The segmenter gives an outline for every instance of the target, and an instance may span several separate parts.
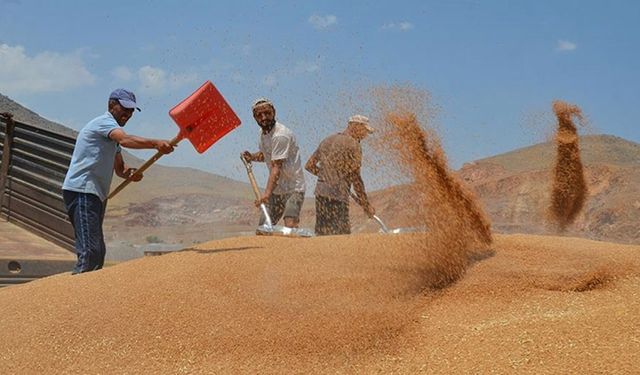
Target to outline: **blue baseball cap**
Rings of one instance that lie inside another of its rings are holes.
[[[132,92],[125,89],[120,88],[115,90],[110,94],[109,99],[113,99],[117,100],[123,107],[131,109],[135,108],[139,111],[141,111],[136,104],[136,97]]]

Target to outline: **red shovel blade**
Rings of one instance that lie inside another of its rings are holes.
[[[183,137],[188,139],[199,153],[203,153],[205,151],[222,137],[240,125],[240,120],[224,98],[210,81],[207,81],[196,91],[180,103],[170,110],[169,114],[180,128],[180,131]]]

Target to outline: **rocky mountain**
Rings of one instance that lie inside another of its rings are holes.
[[[584,207],[573,224],[562,233],[550,222],[548,214],[553,178],[552,174],[556,155],[555,143],[550,142],[537,144],[466,164],[459,170],[454,172],[474,193],[491,220],[493,232],[502,233],[561,234],[607,241],[640,244],[640,144],[610,135],[590,135],[580,137],[581,159],[583,163],[588,190],[588,196]],[[381,218],[388,220],[387,225],[391,227],[412,226],[413,193],[410,186],[397,186],[370,194]],[[354,208],[356,228],[365,230],[376,229],[369,223],[365,226],[366,220],[358,208]]]
[[[610,135],[591,135],[580,137],[581,157],[584,167],[588,190],[588,197],[584,207],[574,223],[562,233],[551,223],[548,216],[553,177],[552,173],[556,155],[555,144],[551,142],[542,143],[465,164],[460,170],[453,172],[468,186],[491,219],[493,232],[502,233],[561,234],[614,242],[640,244],[640,144]],[[402,185],[370,193],[370,197],[380,217],[391,227],[410,227],[414,225],[415,193],[412,186]],[[352,224],[354,231],[373,231],[379,228],[364,216],[361,209],[352,204]]]
[[[552,173],[555,157],[555,145],[549,141],[464,165],[459,172],[460,176],[477,194],[491,218],[494,230],[506,233],[556,233],[556,229],[547,221],[547,211],[550,200]],[[631,243],[640,243],[640,145],[611,135],[594,135],[580,137],[580,149],[589,191],[586,204],[576,221],[568,230],[567,234],[595,239]]]

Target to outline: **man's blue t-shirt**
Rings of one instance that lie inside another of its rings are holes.
[[[108,112],[94,119],[82,128],[78,135],[69,168],[62,187],[65,190],[95,194],[104,202],[108,194],[113,174],[115,157],[121,149],[118,143],[109,138],[110,132],[120,127],[111,113]]]

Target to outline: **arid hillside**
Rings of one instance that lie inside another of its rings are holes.
[[[554,148],[552,143],[543,143],[464,165],[457,173],[475,193],[491,218],[494,231],[505,233],[523,233],[556,234],[555,229],[548,224],[547,212],[550,201]],[[614,136],[599,135],[581,137],[581,148],[587,176],[588,197],[585,208],[574,225],[568,228],[567,235],[627,243],[640,243],[640,145]],[[164,215],[160,211],[173,200],[185,202],[185,223],[189,221],[186,217],[190,215],[188,207],[199,202],[208,202],[214,210],[205,211],[212,216],[206,219],[203,215],[195,213],[195,222],[219,219],[223,223],[246,231],[251,229],[242,226],[255,224],[256,211],[250,206],[251,192],[246,184],[229,181],[238,185],[236,190],[211,188],[207,186],[220,186],[217,179],[197,192],[194,186],[185,187],[190,192],[182,196],[158,192],[152,194],[164,195],[154,200],[146,199],[135,191],[128,191],[127,195],[132,202],[129,211],[134,217],[146,211],[148,218]],[[412,193],[410,187],[401,186],[370,193],[379,216],[391,227],[411,227]],[[352,204],[352,223],[354,232],[376,232],[379,228],[365,217],[360,208]],[[215,191],[242,192],[241,196],[228,200],[225,208],[203,195],[213,195]],[[304,204],[302,224],[313,228],[314,220],[313,199]],[[184,191],[179,185],[166,192]],[[189,181],[197,181],[201,176],[192,175]],[[164,216],[169,217],[183,211],[178,210]],[[153,189],[154,183],[146,181]],[[163,181],[164,187],[171,182]]]
[[[10,98],[0,93],[0,112],[8,112],[14,115],[14,120],[38,127],[61,134],[75,137],[77,132],[61,124],[49,120],[39,115],[33,111],[21,105]]]
[[[105,239],[110,252],[109,257],[115,260],[127,259],[139,256],[147,249],[175,249],[214,239],[255,233],[257,210],[252,206],[253,194],[249,185],[221,176],[190,168],[178,168],[155,165],[145,173],[144,181],[132,184],[108,202],[105,224]],[[112,189],[123,180],[114,178]]]
[[[504,233],[558,234],[554,226],[549,224],[548,211],[551,195],[553,162],[555,157],[555,146],[551,143],[542,143],[466,164],[456,173],[473,191],[491,218],[493,231]],[[584,209],[573,225],[567,228],[566,235],[625,243],[640,244],[640,145],[621,138],[607,135],[595,135],[580,137],[581,152],[586,172],[588,195]],[[374,192],[370,194],[379,214],[389,226],[398,227],[412,226],[413,200],[414,193],[411,186],[404,185]],[[377,229],[374,223],[368,222],[359,208],[352,206],[354,231],[371,231]]]
[[[107,219],[108,226],[119,233],[120,240],[140,241],[139,232],[150,233],[165,242],[189,244],[210,239],[251,233],[256,224],[257,210],[251,204],[253,197],[248,184],[227,179],[196,170],[158,167],[149,172],[144,184],[133,185],[123,194],[110,203]],[[550,201],[554,147],[552,143],[543,143],[464,165],[457,173],[474,192],[491,218],[493,231],[504,233],[559,234],[549,222],[547,214]],[[599,135],[581,137],[581,148],[586,171],[588,194],[585,208],[565,234],[574,236],[625,243],[640,243],[640,145],[617,137]],[[389,227],[415,227],[412,217],[414,191],[411,186],[400,186],[369,193],[378,214]],[[351,208],[353,233],[376,232],[380,228],[372,221],[367,219],[361,209],[352,202]],[[315,215],[313,199],[309,199],[304,203],[301,225],[313,229]]]
[[[448,249],[439,247],[428,234],[392,235],[364,234],[303,239],[252,236],[213,241],[173,254],[130,261],[96,272],[74,276],[63,274],[0,290],[0,330],[5,334],[0,343],[0,358],[7,373],[346,373],[637,373],[640,369],[640,297],[640,247],[592,241],[577,238],[522,235],[497,235],[490,250],[468,253],[466,273],[442,283],[451,269]]]
[[[598,135],[580,137],[580,146],[587,181],[588,194],[585,206],[575,223],[567,229],[567,234],[595,239],[628,243],[640,243],[640,145],[614,136]],[[554,229],[546,224],[551,191],[551,174],[555,150],[552,143],[544,143],[467,164],[458,172],[468,185],[473,188],[491,216],[494,230],[505,233],[554,233]]]

